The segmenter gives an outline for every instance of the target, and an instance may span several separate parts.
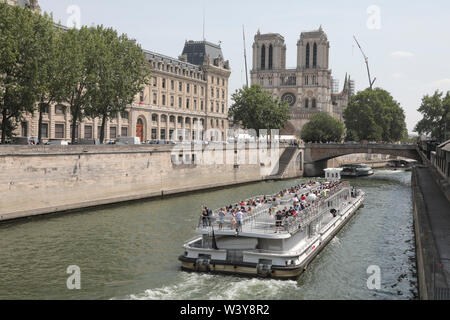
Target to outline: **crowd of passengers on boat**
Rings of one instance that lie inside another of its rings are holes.
[[[323,183],[310,181],[309,183],[300,184],[296,186],[281,191],[273,196],[264,196],[260,198],[250,199],[245,201],[243,200],[236,204],[220,209],[215,213],[210,209],[205,206],[202,211],[201,218],[202,228],[211,227],[213,223],[217,221],[219,230],[223,230],[225,223],[225,217],[231,218],[230,230],[235,230],[237,234],[242,231],[245,218],[249,216],[260,207],[264,205],[268,205],[268,215],[275,220],[275,233],[283,231],[286,227],[285,221],[295,219],[298,217],[305,217],[312,213],[324,204],[324,200],[343,188],[346,184],[340,181]],[[337,214],[337,209],[332,209],[330,212],[335,218]],[[347,201],[348,195],[344,195],[344,200]],[[290,205],[283,204],[287,200]]]

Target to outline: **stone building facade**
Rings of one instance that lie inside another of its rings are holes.
[[[140,138],[142,142],[153,140],[198,140],[204,138],[217,141],[226,139],[226,131],[228,127],[228,83],[231,72],[229,62],[224,60],[220,46],[204,41],[187,41],[182,54],[178,59],[153,52],[144,50],[151,72],[150,84],[136,96],[134,103],[128,106],[127,110],[108,123],[105,130],[105,139],[111,141],[121,136],[135,136]],[[63,105],[58,104],[51,106],[44,111],[42,130],[44,140],[52,139],[71,140],[71,117],[69,108]],[[100,137],[101,119],[86,119],[76,126],[76,139],[95,139]],[[38,111],[33,114],[27,114],[19,125],[15,135],[24,137],[38,137]],[[201,136],[205,131],[214,128],[214,132],[207,137]]]
[[[342,114],[349,101],[351,94],[350,86],[351,81],[347,76],[342,92],[332,95],[332,72],[329,67],[329,50],[330,46],[327,36],[321,27],[317,30],[306,32],[302,32],[297,43],[297,68],[286,68],[286,47],[284,37],[276,33],[261,34],[259,30],[254,39],[253,50],[253,67],[251,73],[251,84],[259,84],[265,89],[271,92],[276,97],[288,102],[291,108],[291,118],[283,133],[288,134],[298,134],[313,114],[320,112],[327,112],[342,121]]]

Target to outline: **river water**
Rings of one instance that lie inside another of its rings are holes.
[[[266,280],[180,272],[178,258],[182,251],[182,243],[196,235],[194,231],[202,204],[212,208],[221,207],[258,194],[272,194],[306,179],[276,182],[266,182],[151,201],[138,202],[75,213],[54,215],[13,222],[0,225],[0,299],[220,299],[262,300],[269,299],[412,299],[417,297],[411,185],[411,173],[378,170],[374,176],[352,180],[351,183],[367,193],[365,205],[320,254],[297,281]],[[81,271],[81,290],[67,290],[67,267],[77,265]],[[368,290],[368,266],[378,266],[381,271],[381,288],[377,290]]]

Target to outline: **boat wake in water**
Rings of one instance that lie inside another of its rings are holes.
[[[292,295],[293,291],[301,291],[296,281],[268,280],[254,278],[250,279],[235,277],[226,277],[208,274],[188,273],[184,272],[179,274],[178,280],[176,284],[154,289],[148,289],[144,293],[133,295],[129,295],[126,299],[135,300],[231,300],[292,299]]]

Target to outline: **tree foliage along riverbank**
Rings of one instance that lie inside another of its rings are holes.
[[[368,89],[359,92],[354,96],[352,96],[349,106],[345,109],[344,114],[345,124],[347,132],[346,141],[360,141],[364,140],[373,141],[380,141],[393,142],[400,141],[407,136],[407,130],[404,111],[398,102],[394,100],[389,92],[380,88],[373,89],[375,90]]]
[[[255,129],[258,135],[260,130],[282,129],[290,118],[290,108],[287,103],[273,97],[271,93],[261,88],[261,86],[256,84],[249,87],[245,87],[236,91],[232,96],[233,103],[229,110],[229,115],[235,123],[240,123],[244,129]]]
[[[444,97],[444,93],[437,90],[432,96],[428,95],[423,96],[421,105],[417,111],[421,113],[424,117],[417,124],[414,131],[421,134],[431,135],[433,138],[443,142],[450,138],[450,91],[448,91]]]
[[[35,13],[26,8],[0,3],[0,102],[1,140],[4,144],[7,137],[11,138],[13,130],[27,112],[32,114],[37,110],[39,114],[39,141],[41,137],[42,114],[51,104],[60,103],[68,107],[72,116],[72,142],[75,142],[76,125],[84,119],[99,117],[102,121],[102,133],[107,120],[114,118],[125,109],[148,81],[150,72],[145,55],[140,47],[125,35],[118,35],[115,30],[101,26],[66,30],[55,26],[52,16]],[[104,138],[103,133],[101,137],[102,143]]]
[[[330,142],[328,141],[341,142],[344,132],[344,127],[342,123],[336,119],[329,114],[324,112],[320,112],[311,117],[309,121],[303,128],[301,132],[301,138],[306,142]]]

